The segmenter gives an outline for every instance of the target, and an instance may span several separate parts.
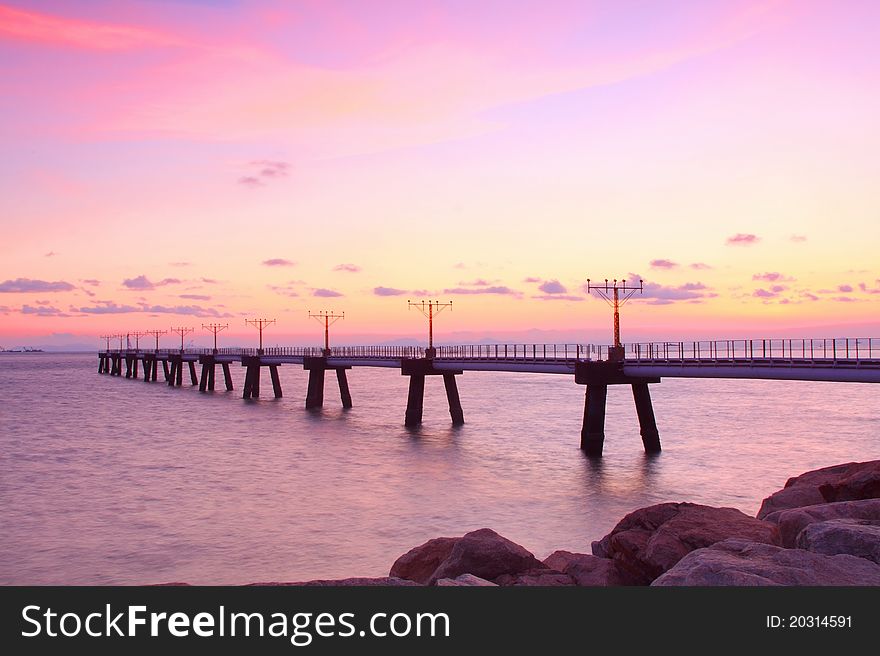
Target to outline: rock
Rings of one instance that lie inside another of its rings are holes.
[[[437,586],[444,587],[460,586],[477,587],[488,586],[497,587],[497,584],[478,577],[471,574],[463,574],[455,578],[447,578],[439,579],[436,583]]]
[[[868,560],[849,555],[825,555],[799,549],[787,549],[771,545],[738,539],[729,539],[705,548],[695,550],[684,557],[672,568],[653,582],[653,586],[771,586],[775,585],[804,586],[880,586],[880,566]]]
[[[880,520],[880,499],[866,499],[862,500],[826,503],[785,510],[777,511],[766,516],[764,520],[777,524],[779,528],[783,546],[790,548],[796,548],[798,534],[807,526],[813,523],[836,519],[853,519]]]
[[[380,577],[376,578],[355,577],[350,578],[331,580],[314,580],[299,582],[265,582],[248,584],[251,586],[302,586],[307,587],[358,586],[418,586],[419,584],[413,581],[395,577]]]
[[[789,479],[782,490],[776,492],[765,499],[757,515],[760,520],[773,513],[782,510],[839,501],[867,499],[880,497],[880,460],[857,463],[846,463],[811,471]]]
[[[516,574],[544,566],[530,552],[488,528],[484,528],[467,534],[455,542],[448,556],[438,567],[429,580],[429,584],[443,578],[455,578],[461,574],[468,573],[491,581],[504,574]]]
[[[572,577],[578,586],[602,587],[625,585],[629,583],[612,559],[586,554],[575,553],[561,550],[554,552],[542,562],[550,568],[564,573]]]
[[[671,568],[689,552],[732,537],[770,544],[780,544],[778,528],[774,524],[755,519],[733,508],[718,508],[689,503],[663,503],[634,511],[623,518],[607,536],[592,545],[593,555],[604,558],[612,558],[623,576],[636,585],[646,585]]]
[[[411,580],[422,584],[426,584],[440,564],[448,557],[459,538],[439,537],[428,541],[423,544],[412,549],[398,558],[391,567],[390,576]]]
[[[499,586],[540,586],[544,587],[573,586],[578,585],[573,577],[569,575],[553,569],[545,567],[541,567],[514,574],[504,574],[496,578],[495,581]]]
[[[880,565],[880,520],[872,519],[834,519],[810,524],[801,531],[797,538],[797,547],[815,553],[828,555],[847,554],[872,561]]]

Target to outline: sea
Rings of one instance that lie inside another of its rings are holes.
[[[403,427],[408,379],[393,369],[356,368],[348,372],[354,408],[342,409],[334,376],[327,377],[323,410],[304,409],[308,373],[293,364],[280,367],[284,398],[275,400],[266,375],[260,400],[242,400],[243,368],[232,366],[236,390],[204,393],[186,384],[182,388],[97,374],[97,354],[20,353],[0,355],[0,585],[233,584],[387,575],[396,557],[431,538],[489,527],[543,558],[558,549],[585,553],[630,510],[665,501],[687,501],[756,513],[763,498],[782,487],[789,477],[818,467],[880,458],[880,386],[852,383],[665,379],[651,388],[663,452],[650,457],[643,452],[631,391],[625,386],[609,388],[604,458],[592,461],[578,449],[585,389],[564,375],[465,372],[458,380],[466,424],[452,427],[441,378],[427,380],[423,426],[415,430]]]

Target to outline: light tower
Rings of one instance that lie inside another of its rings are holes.
[[[161,335],[168,334],[168,331],[155,329],[157,330],[150,330],[145,332],[145,334],[155,336],[155,349],[158,353],[159,347],[159,338]]]
[[[205,329],[213,333],[213,354],[216,355],[218,351],[217,344],[217,334],[222,331],[228,328],[228,324],[210,323],[212,324],[202,324],[202,329]]]
[[[258,355],[263,355],[263,343],[262,334],[264,328],[275,323],[275,319],[270,320],[266,319],[257,319],[249,320],[245,320],[246,325],[251,325],[259,329],[259,344]]]
[[[129,336],[133,336],[135,339],[135,350],[139,352],[139,338],[150,333],[147,332],[143,332],[137,331],[128,333]]]
[[[624,351],[620,339],[620,324],[619,307],[624,304],[637,292],[643,293],[643,282],[640,278],[637,285],[627,285],[626,279],[619,281],[615,279],[610,282],[606,278],[603,284],[596,285],[591,283],[591,279],[587,279],[587,292],[596,291],[614,310],[613,325],[613,336],[614,342],[613,346],[609,351],[609,360],[614,361],[624,360]]]
[[[181,340],[180,351],[182,354],[184,351],[184,339],[185,335],[189,334],[194,332],[194,328],[188,327],[171,327],[171,332],[175,333],[180,335]]]
[[[309,310],[309,316],[324,324],[324,356],[330,356],[329,335],[329,326],[341,319],[344,319],[344,312],[339,315],[334,314],[333,312],[324,310],[316,313],[311,313]]]
[[[442,303],[438,301],[427,301],[413,302],[408,300],[408,308],[415,308],[428,318],[428,324],[429,334],[428,347],[426,350],[426,358],[432,359],[436,356],[436,351],[433,346],[433,316],[443,311],[444,309],[452,307],[452,302]]]
[[[110,339],[111,339],[117,336],[116,335],[110,334],[100,335],[100,339],[102,339],[106,340],[106,351],[110,351],[109,345]]]

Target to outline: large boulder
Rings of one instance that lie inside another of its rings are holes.
[[[436,580],[436,586],[443,587],[497,587],[497,584],[475,576],[471,574],[463,574],[455,578],[447,578]]]
[[[395,577],[380,577],[376,578],[356,577],[351,578],[327,580],[322,579],[297,582],[265,582],[248,584],[251,586],[293,586],[316,587],[381,586],[418,586],[416,582]]]
[[[771,545],[738,539],[729,539],[690,553],[683,558],[672,568],[653,582],[653,586],[772,586],[776,585],[799,586],[880,586],[880,566],[868,560],[849,555],[825,555],[799,549],[786,549]]]
[[[880,460],[857,463],[846,463],[811,471],[789,479],[783,488],[765,499],[756,517],[762,519],[775,512],[787,509],[839,501],[867,499],[880,497]]]
[[[766,521],[775,523],[779,528],[783,546],[794,549],[797,545],[797,537],[805,527],[811,524],[836,519],[880,520],[880,499],[866,499],[855,501],[846,501],[820,504],[778,511],[765,516]]]
[[[836,519],[827,521],[812,523],[802,530],[797,538],[797,548],[828,555],[845,554],[867,559],[880,564],[880,520],[862,519]]]
[[[504,574],[517,574],[534,569],[544,569],[542,563],[536,559],[534,555],[521,546],[505,538],[488,528],[484,528],[466,534],[455,542],[448,556],[432,574],[429,583],[433,583],[442,578],[455,578],[462,574],[469,573],[484,579],[493,581]]]
[[[411,580],[423,584],[427,584],[433,574],[442,562],[447,559],[459,538],[439,537],[430,540],[419,546],[415,547],[398,558],[391,567],[390,576]]]
[[[624,574],[620,572],[614,560],[591,555],[559,550],[554,552],[543,561],[546,566],[569,575],[578,586],[600,587],[625,585],[629,583]]]
[[[500,586],[529,586],[548,587],[571,586],[577,585],[576,581],[569,575],[553,569],[545,567],[536,568],[513,574],[503,574],[494,580]]]
[[[635,584],[646,585],[671,568],[688,553],[732,537],[769,544],[780,544],[778,528],[774,524],[755,519],[734,508],[719,508],[689,503],[663,503],[634,511],[623,518],[607,536],[592,545],[593,555],[603,558],[612,558],[624,576]]]

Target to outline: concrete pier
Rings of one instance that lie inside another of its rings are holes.
[[[600,457],[603,453],[605,433],[605,416],[608,385],[631,385],[639,421],[644,449],[648,453],[656,453],[660,451],[660,441],[652,406],[648,384],[661,382],[659,378],[647,377],[636,377],[625,374],[623,368],[624,364],[620,361],[601,361],[597,362],[577,362],[575,368],[575,382],[586,386],[585,402],[580,447],[590,457]]]
[[[401,374],[410,377],[406,411],[404,424],[408,427],[414,427],[421,424],[423,412],[425,381],[426,376],[439,375],[443,377],[451,417],[453,425],[464,425],[464,418],[455,376],[462,374],[461,370],[436,369],[433,364],[433,360],[429,358],[401,359]]]
[[[329,370],[335,370],[342,406],[346,408],[352,408],[352,400],[345,371],[351,367],[329,365],[325,356],[305,356],[303,360],[303,367],[309,374],[305,408],[314,409],[323,407],[324,398],[325,372]]]

